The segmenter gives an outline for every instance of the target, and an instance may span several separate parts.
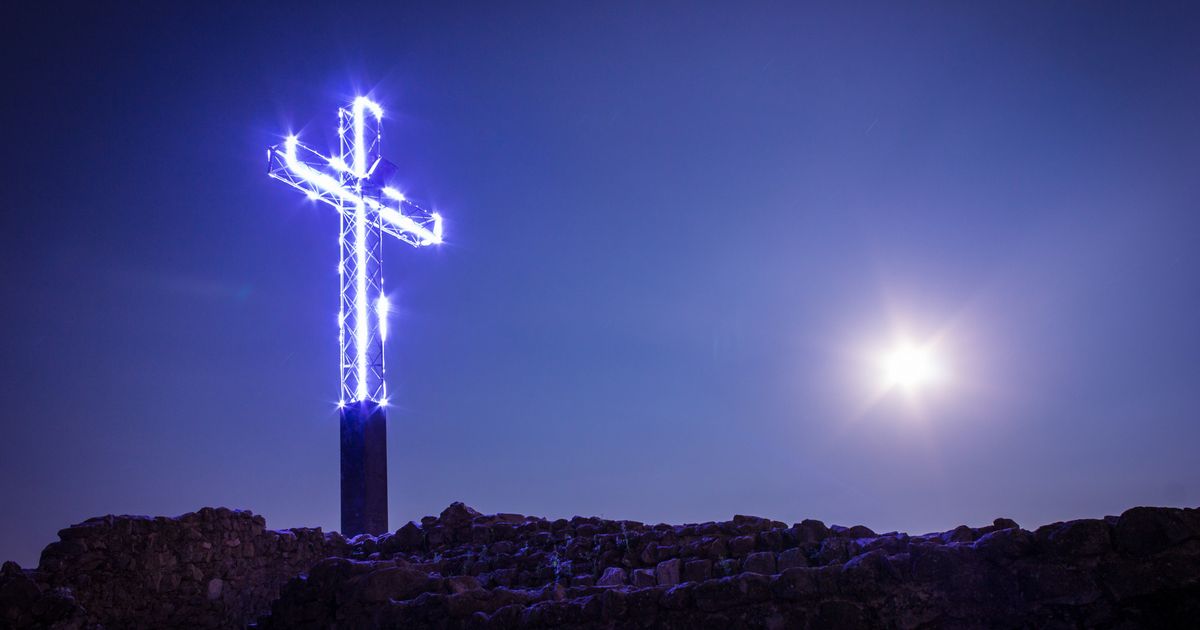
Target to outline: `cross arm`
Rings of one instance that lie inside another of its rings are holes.
[[[402,194],[388,187],[382,189],[383,194],[395,208],[368,196],[361,196],[344,185],[340,178],[323,170],[329,167],[342,174],[350,171],[341,158],[327,158],[318,152],[299,143],[295,136],[289,136],[282,146],[276,145],[268,149],[268,175],[306,193],[312,199],[328,203],[341,213],[362,203],[376,211],[379,226],[382,231],[414,246],[436,244],[442,242],[442,220],[439,214],[427,211],[408,201]]]

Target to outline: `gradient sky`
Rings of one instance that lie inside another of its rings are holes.
[[[0,231],[0,393],[0,557],[31,565],[59,528],[104,513],[178,514],[212,504],[255,510],[273,527],[338,526],[337,215],[265,175],[265,149],[291,131],[321,150],[333,143],[336,107],[362,92],[385,106],[384,154],[400,166],[399,187],[446,215],[449,242],[435,251],[388,242],[384,264],[395,313],[388,345],[392,527],[461,500],[481,510],[678,522],[726,519],[736,513],[921,532],[1012,517],[1026,527],[1145,505],[1200,505],[1200,11],[1185,3],[891,3],[843,5],[651,3],[451,3],[309,10],[300,3],[165,10],[152,3],[4,12],[4,192]],[[903,337],[937,343],[952,378],[916,397],[878,392],[876,356]]]

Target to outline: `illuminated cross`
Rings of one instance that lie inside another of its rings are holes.
[[[418,247],[442,242],[442,218],[408,201],[400,192],[386,184],[397,168],[380,156],[382,107],[365,97],[357,97],[349,108],[339,108],[340,154],[329,158],[301,144],[295,136],[289,136],[283,145],[268,149],[268,175],[333,206],[341,215],[339,272],[341,291],[338,315],[341,381],[339,404],[341,418],[342,534],[387,532],[386,447],[386,392],[383,345],[387,335],[388,300],[384,293],[381,264],[383,234]]]

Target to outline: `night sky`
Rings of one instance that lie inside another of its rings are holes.
[[[446,215],[447,244],[419,250],[388,241],[384,268],[394,309],[389,340],[391,527],[462,501],[482,511],[681,522],[726,519],[737,513],[921,532],[1012,517],[1025,526],[1119,512],[1134,505],[1200,505],[1200,10],[1183,3],[879,3],[850,7],[656,2],[351,6],[314,10],[301,3],[166,10],[153,3],[81,8],[33,3],[25,16],[4,8],[4,189],[0,236],[0,392],[0,557],[30,566],[59,528],[103,513],[178,514],[211,504],[255,510],[273,527],[338,527],[337,213],[266,177],[265,149],[291,131],[319,150],[333,146],[337,106],[366,93],[384,105],[384,155],[401,167],[397,187]],[[901,339],[936,344],[947,378],[918,392],[880,391],[878,357]]]

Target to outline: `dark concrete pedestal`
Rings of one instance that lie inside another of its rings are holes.
[[[386,418],[385,409],[375,401],[348,402],[340,411],[341,477],[341,533],[348,537],[363,533],[377,535],[388,531]]]

